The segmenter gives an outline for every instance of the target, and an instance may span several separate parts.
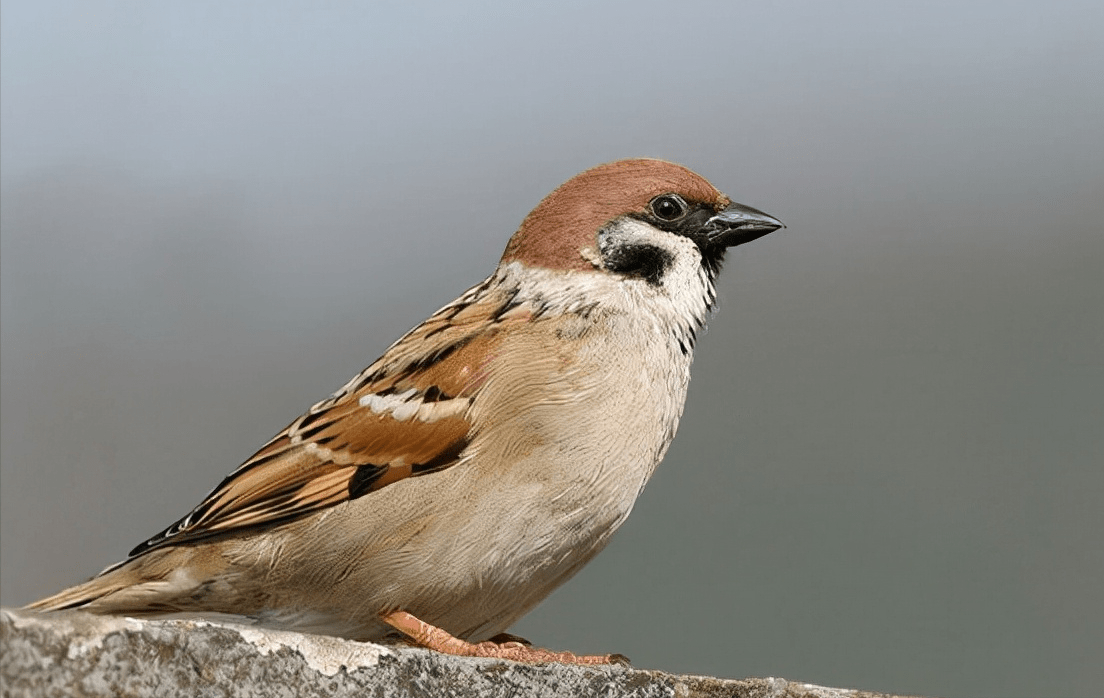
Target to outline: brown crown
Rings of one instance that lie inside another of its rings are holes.
[[[527,265],[558,269],[593,269],[593,265],[580,254],[581,249],[594,246],[599,229],[618,216],[636,212],[643,213],[652,199],[661,194],[676,193],[687,201],[712,205],[719,211],[729,204],[729,199],[706,180],[683,166],[657,159],[630,159],[603,164],[576,175],[555,190],[530,212],[509,242],[501,262],[519,261]]]

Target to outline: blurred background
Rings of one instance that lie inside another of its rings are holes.
[[[1104,108],[1104,3],[1080,2],[512,3],[156,3],[5,0],[0,23],[0,228],[2,232],[0,601],[16,606],[85,579],[187,511],[221,478],[283,426],[369,363],[404,331],[489,273],[520,219],[563,179],[604,160],[644,155],[684,162],[736,199],[782,218],[789,228],[735,251],[721,280],[721,306],[700,346],[680,436],[608,551],[513,629],[544,647],[628,654],[639,667],[732,677],[773,675],[823,684],[932,695],[1098,696],[1104,677]]]

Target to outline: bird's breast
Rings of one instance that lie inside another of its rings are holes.
[[[683,408],[689,379],[689,357],[679,350],[669,334],[652,325],[617,316],[604,319],[565,319],[518,334],[505,343],[499,360],[477,400],[473,404],[473,424],[481,425],[472,444],[471,455],[475,467],[492,469],[501,487],[518,487],[563,528],[567,538],[605,536],[622,522],[673,438]]]

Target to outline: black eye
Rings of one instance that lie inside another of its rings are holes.
[[[681,197],[673,194],[669,194],[659,196],[652,200],[650,204],[651,209],[654,215],[663,220],[671,221],[677,219],[686,213],[687,206]]]

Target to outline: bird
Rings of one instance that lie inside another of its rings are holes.
[[[367,641],[395,639],[447,653],[534,662],[601,664],[623,660],[619,655],[580,655],[537,648],[505,631],[600,552],[629,515],[635,501],[671,444],[684,408],[695,342],[717,305],[716,281],[728,250],[785,227],[777,218],[729,199],[699,174],[673,162],[639,157],[602,164],[574,176],[549,194],[522,220],[492,274],[402,336],[375,362],[291,423],[224,479],[190,512],[93,578],[28,606],[43,611],[68,609],[142,617],[200,614],[230,615],[258,625]]]

